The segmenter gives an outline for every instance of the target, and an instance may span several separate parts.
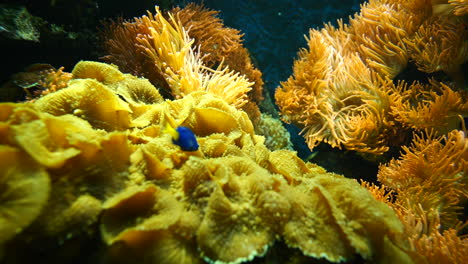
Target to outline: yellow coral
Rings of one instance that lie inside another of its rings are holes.
[[[468,249],[467,237],[459,236],[467,222],[457,218],[461,213],[461,205],[465,203],[468,197],[468,193],[466,192],[468,147],[466,139],[466,132],[454,130],[445,136],[436,136],[434,132],[414,136],[411,147],[404,147],[404,152],[399,160],[393,160],[388,164],[380,166],[378,177],[385,185],[380,187],[365,185],[373,194],[379,200],[385,201],[395,212],[403,223],[405,238],[410,246],[407,252],[413,261],[420,263],[464,263],[468,260],[466,253]]]
[[[467,166],[468,144],[465,133],[466,132],[454,130],[446,136],[437,136],[430,132],[426,137],[416,135],[412,145],[408,147],[403,148],[405,152],[399,160],[392,160],[389,164],[380,166],[378,177],[381,182],[387,186],[395,190],[398,194],[400,202],[405,208],[412,208],[422,206],[423,211],[428,211],[432,208],[437,209],[440,216],[442,225],[447,226],[453,226],[457,221],[461,202],[467,199],[468,195],[466,188],[467,180],[466,176],[468,168]]]
[[[293,122],[301,126],[308,145],[311,149],[321,142],[325,142],[334,147],[344,147],[348,149],[377,154],[381,154],[388,150],[389,141],[395,124],[389,115],[392,98],[388,93],[389,81],[405,67],[408,59],[407,50],[404,41],[412,35],[422,21],[428,16],[430,7],[426,1],[415,1],[404,4],[390,4],[394,1],[375,1],[364,4],[361,8],[361,13],[351,19],[348,26],[340,22],[338,29],[327,24],[323,30],[310,30],[308,41],[309,50],[300,50],[299,58],[294,65],[294,74],[277,89],[275,96],[281,110],[283,119],[287,122]]]
[[[392,0],[371,0],[362,5],[360,13],[350,20],[349,27],[343,27],[340,29],[350,33],[350,37],[352,41],[343,43],[343,49],[348,52],[357,51],[359,55],[370,68],[382,75],[392,78],[404,69],[408,60],[408,53],[404,40],[409,39],[418,27],[430,14],[430,6],[427,0],[421,0],[402,3],[403,2]]]
[[[209,10],[200,5],[188,4],[184,9],[175,8],[163,15],[156,9],[156,16],[150,13],[133,21],[120,21],[108,23],[103,33],[104,45],[109,55],[103,58],[107,61],[116,64],[123,71],[148,78],[152,84],[158,87],[164,96],[170,98],[179,98],[193,91],[205,90],[215,93],[248,112],[249,116],[257,119],[260,113],[257,105],[262,99],[262,85],[261,72],[252,65],[247,49],[242,46],[240,31],[224,26],[221,19],[216,17],[217,12]]]
[[[420,238],[414,241],[413,240],[413,245],[417,252],[421,255],[424,260],[430,263],[466,263],[468,260],[468,239],[458,236],[456,229],[449,229],[442,232],[435,232],[430,235],[424,235]]]
[[[370,71],[360,58],[356,56],[345,56],[335,53],[335,48],[327,43],[328,37],[321,36],[319,32],[310,32],[313,36],[309,40],[310,53],[300,52],[300,60],[295,63],[294,70],[298,76],[289,78],[287,82],[282,83],[283,87],[277,90],[275,96],[282,112],[283,119],[287,122],[293,122],[303,127],[303,133],[308,145],[311,149],[323,141],[335,147],[345,147],[349,149],[380,154],[388,150],[383,137],[385,131],[390,129],[393,123],[389,120],[387,114],[390,109],[390,96],[380,87],[389,85],[388,81],[383,81]],[[337,55],[335,59],[327,61],[331,54]],[[310,63],[314,63],[314,67],[310,67]]]
[[[448,0],[448,3],[453,6],[454,10],[454,14],[458,16],[462,16],[468,14],[468,2],[465,0]]]
[[[404,126],[419,130],[430,129],[434,130],[441,135],[449,132],[454,129],[458,129],[463,121],[462,116],[468,115],[468,105],[466,92],[462,91],[455,91],[445,84],[430,80],[430,85],[425,85],[418,83],[414,83],[408,86],[404,83],[399,83],[395,88],[399,95],[392,105],[392,114],[396,120],[403,124]]]
[[[190,3],[184,9],[174,8],[171,12],[177,15],[183,25],[188,31],[188,35],[194,39],[194,45],[199,47],[199,52],[202,54],[201,59],[208,67],[212,68],[224,62],[229,68],[246,76],[250,82],[254,82],[252,89],[248,94],[250,102],[258,103],[263,99],[262,92],[263,80],[261,79],[262,73],[253,66],[247,50],[242,44],[242,35],[238,30],[224,26],[221,19],[217,17],[219,11],[213,11],[196,4]]]
[[[37,96],[41,96],[64,88],[68,86],[68,83],[72,77],[71,73],[64,72],[64,67],[62,67],[57,70],[55,70],[55,69],[44,78],[44,80],[40,80],[38,83],[46,90],[40,91],[39,91]]]
[[[280,108],[283,120],[299,125],[310,149],[322,142],[328,143],[333,147],[380,155],[394,145],[400,145],[408,133],[408,128],[422,129],[427,128],[434,129],[443,134],[457,127],[461,119],[466,113],[465,94],[450,89],[445,85],[432,83],[431,91],[420,91],[416,83],[406,90],[407,85],[401,82],[396,89],[390,80],[405,68],[410,56],[421,69],[429,72],[443,70],[448,72],[459,87],[463,86],[463,77],[457,70],[458,66],[466,60],[466,41],[463,41],[466,29],[460,20],[431,16],[431,3],[425,0],[406,2],[387,0],[374,0],[362,5],[361,12],[350,20],[349,25],[345,25],[340,20],[338,29],[327,24],[322,30],[310,30],[308,41],[308,50],[301,50],[293,68],[294,74],[276,90],[275,97]]]
[[[411,57],[415,62],[419,70],[430,73],[438,71],[443,71],[455,78],[459,78],[463,79],[463,74],[459,68],[468,58],[468,41],[466,41],[468,34],[465,23],[460,19],[451,19],[445,16],[438,16],[427,20],[423,23],[412,38],[405,41],[411,50]],[[462,75],[459,77],[455,74]]]
[[[23,151],[10,146],[0,145],[0,246],[20,233],[37,218],[46,203],[49,196],[50,188],[50,181],[49,176],[45,169],[29,157],[27,153]]]
[[[353,180],[329,173],[319,166],[302,162],[291,150],[270,151],[264,144],[264,137],[255,135],[252,123],[246,114],[215,95],[202,91],[194,92],[178,100],[170,101],[146,101],[137,96],[142,86],[129,84],[136,81],[105,65],[79,63],[77,70],[86,64],[93,66],[76,75],[81,77],[70,82],[68,87],[47,95],[31,104],[2,105],[1,120],[9,120],[0,125],[1,145],[28,158],[34,164],[14,173],[19,177],[24,177],[22,170],[38,168],[39,173],[47,170],[52,181],[50,197],[37,218],[33,218],[25,237],[38,241],[48,238],[53,243],[69,243],[84,233],[102,238],[111,256],[137,254],[133,260],[162,263],[198,263],[202,261],[225,263],[240,263],[265,254],[278,239],[283,239],[288,246],[297,248],[307,256],[335,261],[351,259],[356,253],[371,261],[381,261],[382,256],[389,257],[396,262],[405,261],[404,247],[398,240],[403,226],[389,207],[373,198],[370,193]],[[168,117],[176,124],[190,127],[199,140],[200,148],[194,152],[182,151],[162,129]],[[30,145],[14,138],[22,137],[22,132],[41,139]],[[143,85],[144,94],[152,94],[147,86]],[[9,164],[2,164],[1,169],[8,169]],[[17,244],[21,248],[23,239],[19,238]],[[106,71],[111,73],[112,78],[106,77]],[[48,161],[47,155],[55,158]]]
[[[467,14],[468,14],[468,2],[465,0],[432,0],[433,8],[433,13],[437,15],[451,15],[453,14],[457,16],[463,16]]]
[[[217,95],[234,105],[240,107],[246,103],[246,93],[251,90],[252,83],[242,76],[221,65],[215,70],[210,69],[204,66],[201,60],[200,55],[194,52],[193,42],[179,20],[175,17],[170,15],[169,21],[165,19],[157,8],[155,17],[149,11],[147,16],[137,19],[137,22],[143,24],[149,29],[150,33],[138,35],[137,39],[144,51],[154,62],[162,74],[169,85],[174,96],[179,98],[189,94],[195,91],[206,91]]]

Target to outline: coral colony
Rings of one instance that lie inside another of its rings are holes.
[[[291,148],[289,134],[279,121],[260,111],[263,81],[261,73],[252,63],[239,31],[225,26],[215,11],[193,4],[163,12],[158,9],[134,20],[108,22],[102,32],[107,62],[79,61],[70,73],[35,64],[26,75],[42,88],[33,92],[25,81],[26,101],[0,103],[0,261],[7,263],[27,263],[28,259],[22,252],[36,247],[38,256],[54,254],[49,263],[71,261],[66,258],[91,241],[97,245],[90,255],[98,263],[312,263],[316,260],[350,263],[468,263],[468,243],[463,208],[467,200],[468,144],[464,119],[468,114],[468,102],[460,67],[468,58],[466,17],[468,10],[467,1],[426,1],[370,0],[346,23],[309,30],[308,47],[300,51],[291,76],[278,87],[275,96],[282,120],[299,126],[310,150],[322,143],[344,150],[355,151],[374,161],[396,146],[401,150],[398,157],[380,163],[377,184],[352,179],[332,173],[313,163],[301,160]],[[394,80],[411,59],[422,72],[444,71],[451,79],[445,82],[433,79],[411,83]]]

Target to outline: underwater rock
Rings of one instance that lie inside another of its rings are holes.
[[[38,42],[40,35],[39,28],[44,22],[40,18],[32,16],[25,7],[19,6],[8,6],[2,5],[0,13],[0,34],[4,37],[13,39],[18,40],[27,41]]]

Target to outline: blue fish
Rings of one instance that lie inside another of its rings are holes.
[[[177,145],[184,151],[194,151],[198,150],[199,146],[194,133],[192,132],[190,128],[183,126],[179,126],[175,129],[168,123],[166,123],[166,127],[165,132],[171,135],[172,137],[172,142]]]

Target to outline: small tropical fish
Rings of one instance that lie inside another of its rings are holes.
[[[164,131],[169,134],[170,134],[172,138],[172,142],[177,145],[180,146],[181,149],[185,151],[194,151],[198,150],[199,146],[194,133],[190,130],[190,128],[183,126],[179,126],[176,128],[172,127],[169,123],[170,122],[166,122],[166,127]]]

